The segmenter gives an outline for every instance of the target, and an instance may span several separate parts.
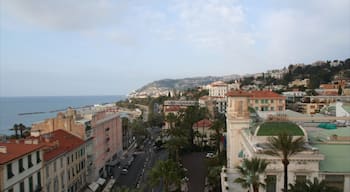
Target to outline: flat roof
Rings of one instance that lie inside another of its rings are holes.
[[[349,173],[350,171],[350,162],[349,164],[350,156],[350,145],[348,144],[313,144],[313,146],[318,148],[320,153],[325,155],[325,159],[321,161],[320,162],[320,171],[325,172],[338,172],[342,173],[345,172]]]
[[[311,142],[314,147],[318,148],[320,153],[325,155],[325,159],[320,162],[320,171],[325,172],[333,172],[337,173],[337,172],[341,173],[345,172],[350,173],[350,166],[349,162],[350,158],[350,144],[345,141],[329,141],[329,137],[333,135],[344,136],[350,136],[350,127],[346,127],[340,128],[330,130],[328,129],[324,129],[320,128],[312,131],[307,131]]]

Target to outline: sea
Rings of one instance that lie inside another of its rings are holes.
[[[11,135],[9,134],[14,134],[13,131],[10,131],[14,124],[18,124],[21,123],[30,128],[33,123],[43,121],[43,120],[51,117],[55,117],[58,112],[64,111],[69,107],[75,108],[79,108],[98,104],[102,104],[111,103],[125,99],[126,99],[126,96],[120,95],[111,95],[107,96],[41,96],[19,97],[0,97],[0,134]]]

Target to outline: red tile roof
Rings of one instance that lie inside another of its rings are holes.
[[[11,141],[8,142],[10,143],[4,143],[0,142],[0,146],[6,147],[7,152],[5,153],[0,152],[0,164],[5,164],[8,162],[26,155],[34,151],[38,150],[44,146],[41,144],[25,144],[22,139],[22,141],[17,141],[20,143],[16,143],[15,139]]]
[[[229,91],[226,95],[226,96],[231,97],[249,97],[252,95],[248,92],[239,90],[237,91]]]
[[[179,106],[166,106],[164,110],[166,112],[175,112],[180,111],[181,107]]]
[[[84,144],[84,140],[80,139],[80,138],[69,133],[64,130],[59,129],[53,132],[41,136],[45,138],[44,159],[46,161],[50,160],[64,153],[69,152],[79,147]]]
[[[212,126],[212,121],[211,121],[207,119],[202,119],[204,120],[201,120],[197,122],[193,125],[193,128],[198,128],[196,127],[200,128],[205,127],[203,128],[208,128]]]
[[[251,91],[250,94],[251,94],[251,98],[277,98],[284,99],[285,97],[274,92],[270,91]]]

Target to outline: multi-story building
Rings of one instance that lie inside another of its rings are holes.
[[[249,106],[256,110],[257,111],[270,111],[274,112],[281,111],[285,111],[285,101],[286,97],[271,91],[253,91],[249,92],[250,97],[249,98]]]
[[[231,191],[240,192],[247,191],[247,189],[242,189],[241,185],[234,183],[234,180],[240,176],[237,171],[236,166],[240,165],[243,159],[249,159],[255,157],[266,160],[269,163],[265,171],[261,176],[266,181],[266,192],[276,192],[283,188],[283,179],[284,171],[282,162],[278,157],[266,155],[264,151],[270,149],[268,143],[268,138],[276,136],[282,129],[295,137],[303,137],[306,142],[304,150],[289,158],[290,163],[288,167],[288,183],[294,183],[298,180],[312,180],[317,177],[320,181],[324,179],[327,185],[336,187],[344,192],[350,190],[350,168],[346,160],[349,153],[345,152],[350,150],[350,135],[349,128],[345,128],[336,132],[332,130],[324,130],[328,133],[314,131],[309,133],[300,126],[292,122],[280,121],[274,121],[264,122],[256,127],[251,124],[248,107],[250,94],[242,91],[228,93],[228,109],[226,114],[227,120],[227,167],[224,167],[221,174],[222,188],[224,192]],[[329,137],[335,135],[333,138]],[[327,139],[331,138],[328,142]]]
[[[195,135],[194,142],[199,146],[201,146],[212,145],[213,143],[211,139],[211,136],[215,134],[215,131],[211,129],[213,122],[208,119],[204,119],[197,122],[193,125],[193,130],[195,131]]]
[[[93,168],[94,172],[93,175],[93,179],[96,180],[100,177],[106,177],[111,174],[111,168],[108,164],[121,156],[123,151],[123,144],[122,121],[119,114],[104,112],[100,112],[95,114],[92,118],[91,124],[92,126],[94,138],[93,143],[92,160],[94,163]]]
[[[55,118],[50,118],[46,119],[43,121],[38,123],[34,123],[32,126],[31,132],[38,132],[38,134],[44,134],[52,132],[59,129],[65,130],[79,137],[84,140],[89,137],[90,129],[91,131],[90,121],[88,120],[84,120],[84,119],[81,115],[77,113],[77,111],[71,108],[70,108],[65,112],[59,112]]]
[[[73,192],[81,191],[85,187],[87,183],[86,179],[87,173],[86,146],[85,141],[63,130],[59,129],[50,133],[45,134],[39,137],[43,145],[45,145],[44,150],[44,160],[43,171],[44,175],[43,180],[43,191],[48,192],[62,191]]]
[[[300,80],[301,79],[297,79],[288,84],[288,87],[297,87],[301,86],[308,87],[310,82],[310,79],[306,79]]]
[[[43,156],[42,145],[36,140],[16,140],[12,141],[0,142],[0,191],[5,192],[28,192],[41,191],[42,187],[42,176]]]
[[[179,110],[184,110],[188,107],[190,106],[194,106],[199,105],[199,103],[198,101],[186,100],[166,100],[168,101],[164,101],[163,108],[164,116],[167,117],[169,113],[176,115],[181,111]],[[166,129],[170,128],[169,122],[165,121],[165,126],[162,128]]]

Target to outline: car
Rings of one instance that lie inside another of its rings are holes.
[[[213,153],[210,152],[206,154],[206,157],[209,158],[213,158],[215,156],[214,153]]]
[[[126,175],[128,173],[128,169],[124,168],[121,170],[121,174],[124,175]]]

